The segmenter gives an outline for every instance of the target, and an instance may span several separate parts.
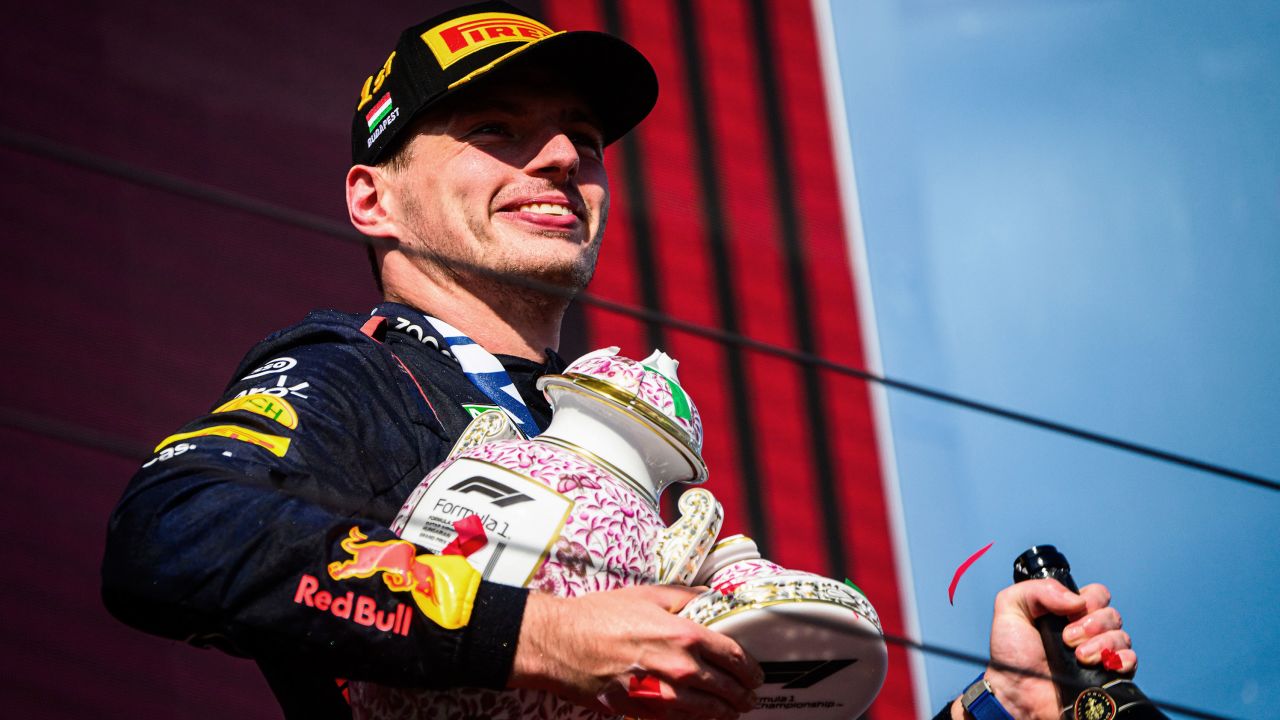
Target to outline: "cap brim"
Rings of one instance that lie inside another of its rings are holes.
[[[600,122],[605,146],[623,136],[645,118],[655,105],[658,93],[657,77],[651,65],[641,53],[626,42],[607,34],[589,31],[574,31],[559,33],[529,44],[455,83],[445,95],[449,96],[483,80],[499,77],[506,72],[516,68],[545,67],[552,69],[587,103]]]

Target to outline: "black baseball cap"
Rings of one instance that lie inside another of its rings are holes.
[[[577,91],[599,119],[606,146],[624,135],[647,115],[657,100],[657,75],[641,52],[619,38],[603,33],[587,31],[556,31],[532,15],[504,2],[481,2],[445,12],[402,32],[392,53],[361,87],[352,125],[352,164],[373,165],[387,158],[408,135],[407,130],[419,114],[477,80],[514,67],[544,66],[560,72],[567,85]]]

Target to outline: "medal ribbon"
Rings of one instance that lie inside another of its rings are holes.
[[[536,436],[540,431],[527,406],[506,371],[497,358],[457,329],[445,322],[429,315],[423,315],[446,342],[467,378],[489,399],[509,414],[526,437]]]

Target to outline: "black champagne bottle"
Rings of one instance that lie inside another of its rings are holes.
[[[1036,619],[1035,624],[1040,634],[1051,672],[1055,678],[1063,720],[1167,720],[1167,716],[1152,704],[1132,681],[1122,674],[1093,666],[1082,666],[1075,657],[1074,650],[1065,644],[1062,634],[1068,620],[1061,616],[1049,614]],[[1014,582],[1020,582],[1032,579],[1053,578],[1072,591],[1079,592],[1070,572],[1070,567],[1065,557],[1052,545],[1032,546],[1014,561]]]

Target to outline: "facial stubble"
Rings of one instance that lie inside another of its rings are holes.
[[[493,299],[505,296],[538,307],[567,303],[588,285],[594,274],[609,208],[607,194],[601,206],[596,232],[579,252],[566,256],[559,253],[547,253],[540,256],[502,253],[503,245],[514,241],[499,237],[494,218],[488,214],[464,219],[469,238],[442,243],[440,235],[449,231],[441,224],[428,222],[418,198],[410,194],[402,199],[405,216],[413,218],[416,240],[409,251],[419,255],[414,261],[424,272],[438,280],[444,278],[476,295]],[[552,242],[575,243],[561,231],[524,229],[521,234],[535,235]]]

